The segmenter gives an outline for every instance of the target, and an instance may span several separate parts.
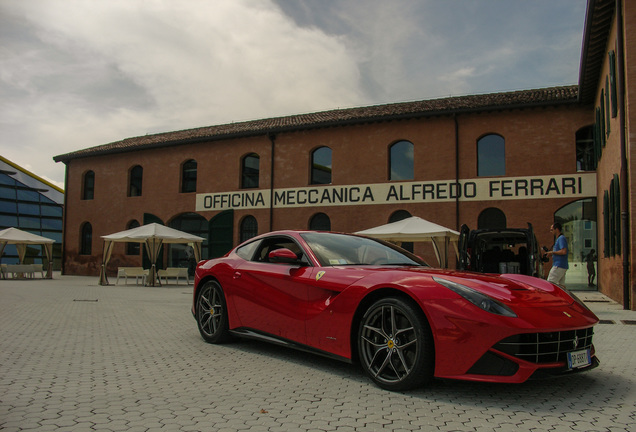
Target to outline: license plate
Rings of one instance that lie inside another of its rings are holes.
[[[591,353],[589,348],[585,350],[578,351],[572,352],[568,352],[567,354],[568,368],[570,369],[579,368],[591,365]]]

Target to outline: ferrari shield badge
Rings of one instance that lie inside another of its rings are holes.
[[[316,275],[316,281],[320,280],[325,273],[325,271],[319,271]]]

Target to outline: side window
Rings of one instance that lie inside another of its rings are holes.
[[[80,238],[80,255],[92,255],[92,227],[89,222],[85,222],[81,227]]]
[[[274,237],[262,241],[259,248],[253,258],[254,261],[270,263],[268,254],[276,249],[286,248],[295,253],[302,262],[308,263],[303,251],[297,243],[291,239],[286,237]]]
[[[259,177],[260,171],[259,167],[260,159],[258,155],[253,153],[246,156],[242,159],[241,170],[241,188],[245,189],[248,188],[259,188]]]
[[[95,173],[92,171],[88,171],[83,175],[82,194],[82,200],[94,200]]]
[[[129,175],[129,185],[128,196],[131,197],[142,196],[142,191],[143,169],[141,166],[137,165],[130,170]]]
[[[181,192],[183,193],[196,192],[197,182],[197,161],[190,159],[192,160],[188,160],[182,164],[181,173]]]
[[[311,152],[311,175],[310,184],[331,184],[332,180],[332,150],[328,147],[321,147]]]
[[[400,180],[410,180],[414,179],[414,145],[408,141],[399,141],[390,146],[389,159],[389,180],[393,181]]]
[[[236,249],[236,254],[242,258],[246,260],[252,260],[255,251],[257,247],[260,243],[260,241],[253,241]]]
[[[484,136],[477,141],[477,176],[502,176],[506,174],[505,153],[505,141],[502,136],[494,134],[491,134]]]

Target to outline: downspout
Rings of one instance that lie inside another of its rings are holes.
[[[621,222],[623,253],[623,308],[629,311],[631,304],[630,275],[630,262],[631,244],[629,240],[628,182],[627,181],[627,160],[625,144],[626,143],[625,98],[625,80],[624,73],[625,69],[624,54],[624,32],[622,8],[622,0],[616,0],[615,11],[616,9],[617,31],[617,59],[618,63],[617,68],[618,94],[619,116],[619,133],[621,166],[620,171],[621,211]]]
[[[62,251],[61,264],[61,274],[65,276],[66,246],[66,236],[68,231],[67,226],[68,193],[69,167],[67,163],[65,163],[65,184],[64,197],[63,220],[63,228],[62,243],[61,247]]]
[[[455,182],[458,189],[455,200],[456,231],[459,231],[460,227],[460,215],[459,202],[460,192],[462,189],[459,185],[459,139],[458,135],[459,127],[458,123],[457,114],[453,113],[454,126],[455,142]]]
[[[269,133],[268,137],[271,143],[271,148],[270,157],[271,155],[270,164],[270,190],[269,227],[269,231],[273,231],[274,204],[274,177],[275,171],[274,167],[275,155],[275,143],[276,135],[273,133]]]

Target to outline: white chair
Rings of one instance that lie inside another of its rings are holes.
[[[145,286],[146,279],[149,274],[149,270],[145,269],[141,267],[119,267],[116,282],[117,285],[120,277],[124,277],[126,286],[127,284],[127,277],[136,277],[136,284],[140,283],[139,282],[139,278],[141,277],[142,282]]]
[[[188,286],[189,284],[189,280],[188,269],[186,268],[169,267],[165,269],[158,270],[158,277],[164,279],[164,284],[167,284],[167,280],[171,277],[176,278],[176,283],[178,286],[180,277],[184,277]]]

